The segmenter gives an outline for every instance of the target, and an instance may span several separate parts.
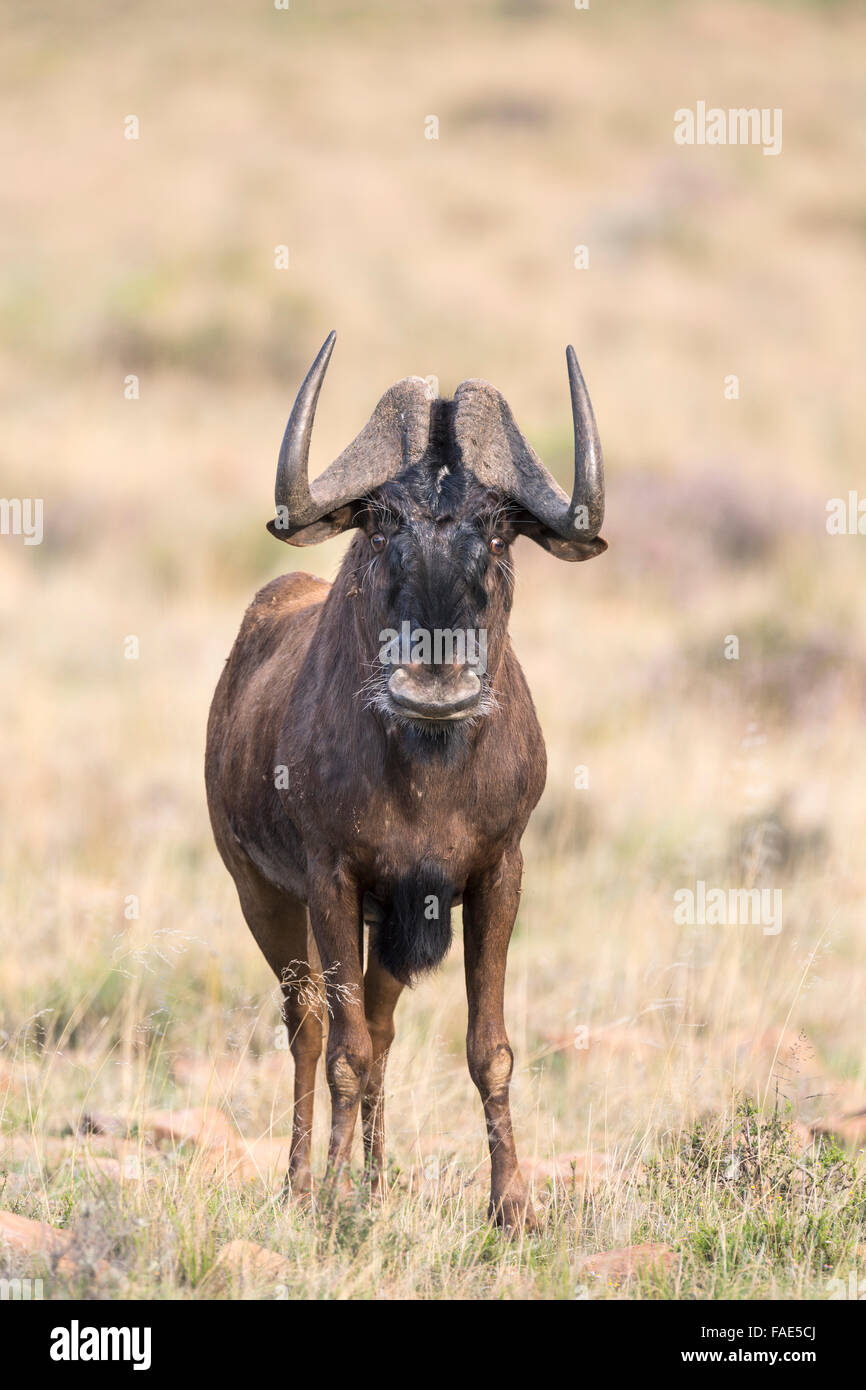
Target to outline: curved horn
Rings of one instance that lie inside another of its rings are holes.
[[[337,334],[330,332],[297,395],[281,444],[275,484],[276,520],[268,524],[271,532],[285,541],[348,504],[362,498],[425,455],[429,441],[432,390],[424,379],[407,377],[386,391],[363,430],[311,485],[308,476],[309,449],[317,402]],[[300,544],[323,538],[325,533],[311,532]],[[354,524],[350,508],[338,529]]]
[[[470,380],[460,384],[455,394],[455,432],[464,462],[484,484],[504,492],[556,535],[575,543],[595,541],[604,516],[604,481],[601,448],[589,395],[572,346],[566,353],[574,424],[574,482],[571,500],[545,467],[515,423],[511,410],[500,393],[484,381]]]
[[[566,354],[572,409],[574,436],[574,480],[572,498],[567,517],[569,536],[579,531],[585,539],[595,538],[600,531],[604,516],[604,472],[600,440],[589,394],[573,347],[568,345]]]
[[[331,331],[319,352],[298,393],[284,433],[279,456],[275,485],[275,503],[277,507],[285,507],[290,516],[302,517],[310,510],[311,500],[308,477],[308,464],[310,445],[318,398],[336,340],[336,331]]]

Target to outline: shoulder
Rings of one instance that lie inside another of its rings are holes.
[[[282,617],[322,603],[329,593],[331,585],[327,582],[301,570],[277,577],[257,592],[248,610],[248,616],[260,617],[267,614],[273,617]]]

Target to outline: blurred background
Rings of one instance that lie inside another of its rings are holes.
[[[601,3],[579,11],[564,0],[390,4],[114,4],[7,8],[2,82],[2,494],[44,498],[44,544],[0,537],[0,933],[0,1133],[58,1135],[89,1107],[220,1103],[246,1133],[288,1132],[291,1065],[280,1044],[278,999],[209,836],[201,771],[207,704],[247,603],[260,585],[293,566],[334,577],[345,540],[300,553],[267,536],[278,444],[298,384],[331,327],[339,341],[320,404],[311,463],[317,472],[356,434],[385,388],[404,375],[436,375],[442,395],[470,376],[494,382],[546,463],[569,488],[572,450],[564,346],[574,343],[592,394],[606,457],[608,553],[594,564],[569,567],[521,541],[512,632],[549,745],[548,787],[524,841],[527,870],[509,980],[508,1019],[516,1055],[515,1106],[522,1149],[541,1178],[575,1154],[652,1154],[670,1132],[749,1096],[783,1096],[798,1124],[866,1107],[864,1046],[866,820],[860,755],[866,692],[864,537],[827,535],[826,504],[863,484],[866,207],[862,7],[840,3]],[[433,1182],[454,1164],[483,1204],[484,1131],[462,1053],[465,1017],[459,935],[445,969],[402,999],[390,1074],[391,1144],[401,1169]],[[674,144],[674,111],[697,104],[783,110],[783,149]],[[781,888],[783,927],[677,925],[672,895],[701,879],[714,886]],[[51,1204],[24,1164],[9,1191]],[[609,1235],[638,1219],[613,1203]]]

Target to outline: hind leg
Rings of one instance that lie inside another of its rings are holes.
[[[310,1155],[313,1120],[316,1071],[322,1048],[322,1005],[318,985],[310,968],[310,956],[315,954],[308,940],[307,911],[302,901],[274,888],[256,875],[238,886],[242,909],[250,929],[283,989],[284,1000],[283,1013],[294,1063],[294,1110],[288,1179],[295,1194],[308,1194],[311,1189]]]
[[[373,1192],[383,1196],[385,1188],[384,1125],[384,1078],[388,1052],[394,1037],[394,1012],[403,987],[379,962],[371,948],[364,984],[365,1016],[373,1048],[372,1064],[362,1100],[362,1111],[365,1163]]]

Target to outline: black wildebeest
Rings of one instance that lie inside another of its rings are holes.
[[[467,1061],[484,1106],[491,1160],[491,1215],[501,1226],[533,1225],[534,1219],[513,1136],[508,1095],[513,1062],[503,1015],[506,954],[518,906],[522,868],[520,839],[544,786],[547,759],[534,705],[506,633],[514,586],[509,547],[525,534],[562,560],[583,560],[600,554],[604,493],[601,454],[591,403],[572,348],[566,351],[575,435],[574,489],[570,500],[534,454],[500,394],[484,381],[466,380],[450,400],[435,399],[424,380],[409,377],[387,390],[361,433],[312,485],[308,479],[308,456],[316,404],[336,336],[330,334],[299,391],[279,453],[272,533],[296,546],[357,529],[333,585],[298,572],[265,585],[250,605],[216,691],[208,727],[206,779],[214,835],[253,935],[284,988],[284,1010],[295,1067],[293,1132],[289,1174],[294,1191],[310,1191],[310,1144],[315,1076],[322,1045],[322,1017],[298,982],[298,962],[308,963],[328,996],[326,1071],[333,1105],[328,1174],[346,1173],[360,1103],[367,1166],[376,1187],[384,1182],[383,1080],[396,1003],[404,985],[442,961],[451,941],[451,908],[462,902],[468,1014]],[[415,642],[426,634],[475,634],[476,641],[444,657]],[[388,633],[411,637],[409,653],[382,644]],[[364,969],[364,921],[370,924],[368,960]]]

